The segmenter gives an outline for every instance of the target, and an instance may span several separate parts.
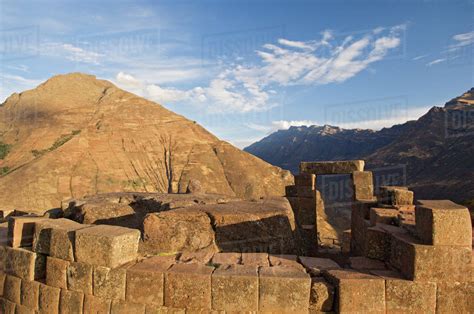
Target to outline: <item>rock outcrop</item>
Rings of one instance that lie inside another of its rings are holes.
[[[97,79],[93,76],[75,73],[55,76],[34,89],[10,96],[0,107],[0,192],[0,208],[5,209],[19,209],[38,211],[58,207],[64,199],[75,198],[102,193],[123,191],[138,192],[163,192],[184,193],[188,192],[217,193],[249,199],[284,194],[284,189],[293,179],[290,173],[273,166],[220,140],[196,123],[170,111],[159,105],[122,90],[107,81]]]

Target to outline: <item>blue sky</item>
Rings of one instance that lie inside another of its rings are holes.
[[[176,112],[200,123],[221,138],[243,147],[275,131],[292,125],[325,124],[337,125],[347,128],[380,128],[417,118],[434,105],[439,105],[473,87],[474,27],[474,2],[470,1],[167,1],[41,1],[36,2],[0,0],[0,93],[1,101],[14,92],[32,88],[52,75],[80,71],[110,80],[125,89],[157,102]]]

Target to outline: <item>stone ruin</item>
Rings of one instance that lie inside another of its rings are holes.
[[[471,218],[468,209],[447,200],[417,200],[415,206],[413,192],[398,186],[382,186],[375,197],[372,173],[364,170],[364,161],[342,161],[338,162],[306,162],[301,164],[301,173],[295,177],[295,185],[287,187],[287,197],[244,201],[216,195],[160,195],[148,193],[115,193],[66,202],[63,209],[51,211],[41,217],[19,212],[3,213],[4,223],[0,224],[0,313],[187,313],[266,312],[270,313],[367,312],[394,313],[416,312],[429,313],[474,313],[474,273]],[[325,249],[318,241],[318,232],[323,203],[317,184],[317,175],[350,174],[354,189],[349,230],[345,230],[339,251]]]

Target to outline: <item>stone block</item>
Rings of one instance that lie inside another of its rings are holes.
[[[285,189],[285,196],[288,197],[297,197],[297,190],[295,185],[289,185],[291,186],[286,186]]]
[[[165,273],[165,291],[164,304],[169,307],[193,309],[211,309],[211,275],[214,269],[213,267],[196,264],[175,264]]]
[[[373,177],[371,171],[355,171],[351,174],[354,187],[354,196],[356,200],[368,200],[373,199],[374,195]]]
[[[47,285],[59,288],[67,289],[67,271],[70,263],[64,260],[51,257],[47,257],[46,270],[46,283]]]
[[[316,176],[313,174],[298,174],[294,176],[295,184],[295,186],[302,186],[309,187],[312,189],[310,190],[315,190],[316,184]]]
[[[183,252],[179,257],[179,261],[183,263],[191,263],[208,264],[211,260],[214,255],[215,251],[215,247],[211,247],[192,252]]]
[[[3,296],[5,281],[6,274],[5,273],[0,271],[0,297]]]
[[[36,312],[35,310],[22,305],[16,304],[15,307],[15,314],[36,314]]]
[[[276,311],[300,312],[307,312],[310,298],[311,283],[311,279],[309,275],[303,271],[290,267],[275,266],[273,267],[260,267],[259,272],[259,311],[268,312]]]
[[[277,266],[294,267],[298,269],[303,270],[305,269],[303,265],[298,262],[298,257],[295,255],[269,255],[269,261],[271,266]]]
[[[73,262],[68,266],[67,273],[67,282],[68,290],[83,292],[85,294],[93,295],[93,266],[86,264]]]
[[[50,256],[58,258],[69,261],[75,261],[75,255],[74,257],[75,247],[75,237],[76,231],[88,227],[88,225],[77,224],[76,226],[70,225],[72,226],[61,228],[52,228],[51,231]]]
[[[60,293],[61,289],[54,287],[48,286],[44,284],[40,284],[39,291],[39,312],[42,313],[55,314],[59,313],[59,307]]]
[[[6,247],[5,271],[10,274],[26,280],[32,281],[37,279],[41,279],[45,277],[46,260],[45,256],[35,253],[28,249],[20,248],[16,248]]]
[[[342,242],[341,249],[342,253],[350,253],[351,239],[351,233],[352,235],[351,229],[347,229],[349,230],[344,230],[342,234]]]
[[[84,297],[84,304],[83,306],[84,310],[84,314],[106,314],[110,313],[111,307],[111,300],[109,299],[104,299],[91,295],[86,294]]]
[[[349,259],[350,267],[355,270],[359,271],[380,270],[385,270],[386,268],[385,263],[375,259],[371,259],[366,257],[350,257]]]
[[[114,300],[112,301],[111,310],[111,314],[145,314],[145,304],[133,303],[120,300]]]
[[[242,253],[241,256],[241,261],[242,265],[257,266],[269,266],[269,257],[267,253]]]
[[[76,231],[76,250],[75,255],[78,262],[88,263],[99,266],[114,268],[136,259],[138,250],[138,244],[140,237],[140,231],[138,230],[115,226],[103,225],[98,225]]]
[[[19,216],[17,217],[10,217],[8,220],[8,235],[9,245],[14,248],[23,247],[31,247],[33,243],[34,232],[35,228],[35,223],[42,220],[46,219],[42,217],[32,216]]]
[[[317,206],[317,202],[316,198],[307,198],[300,197],[298,200],[298,205],[294,213],[296,221],[299,226],[304,225],[312,225],[316,224],[317,211],[316,206]]]
[[[62,289],[60,293],[59,313],[64,314],[83,314],[84,294],[81,292],[73,291],[69,291],[64,289]]]
[[[179,209],[157,213],[151,213],[147,215],[143,223],[144,243],[147,253],[154,254],[176,252],[191,252],[215,245],[215,233],[212,227],[211,221],[208,215],[202,211],[184,208],[185,209]]]
[[[51,254],[50,249],[52,245],[51,241],[52,229],[60,229],[67,230],[70,228],[77,228],[82,225],[74,221],[63,218],[59,219],[46,219],[38,221],[35,224],[33,242],[33,251],[43,254],[49,255]]]
[[[258,311],[258,304],[259,290],[257,266],[235,265],[225,265],[216,269],[212,275],[212,309],[215,310],[232,312],[249,311]]]
[[[379,226],[367,228],[366,234],[365,249],[364,253],[366,257],[383,261],[388,261],[390,256],[391,244],[391,236],[384,229]]]
[[[39,289],[40,283],[36,281],[23,281],[21,285],[21,303],[22,305],[35,310],[38,310],[39,306],[38,302],[39,300]]]
[[[6,253],[6,246],[0,246],[0,272],[1,272],[5,271]]]
[[[8,275],[6,275],[4,285],[3,297],[7,300],[17,304],[20,304],[21,300],[21,284],[22,280],[19,278],[14,276]]]
[[[466,275],[471,273],[471,259],[472,251],[471,247],[455,246],[434,246],[421,244],[419,240],[407,234],[392,234],[391,247],[390,264],[401,272],[407,279],[440,282],[465,281]]]
[[[381,223],[391,225],[395,225],[398,217],[399,211],[395,209],[383,208],[377,208],[375,207],[370,209],[370,222],[371,226],[376,226],[377,223]]]
[[[146,314],[183,314],[192,312],[192,309],[191,311],[184,309],[168,308],[170,307],[159,306],[147,305],[145,311]],[[220,313],[216,311],[203,311],[200,313],[216,313],[214,312]],[[196,310],[197,313],[200,310]]]
[[[126,268],[117,268],[113,269],[106,267],[99,266],[94,268],[93,279],[93,295],[103,298],[108,298],[120,300],[125,300],[126,278]]]
[[[432,282],[413,281],[404,279],[400,274],[392,271],[378,271],[374,271],[371,273],[384,279],[386,288],[386,313],[435,313],[436,307],[436,284]]]
[[[305,257],[301,256],[300,255],[299,259],[301,263],[312,276],[319,276],[321,275],[323,271],[329,270],[340,269],[340,266],[334,261],[328,258]]]
[[[333,311],[334,303],[334,295],[335,291],[334,287],[330,284],[324,279],[320,277],[315,277],[311,279],[311,284],[310,301],[309,308],[310,312],[329,312]]]
[[[424,243],[434,245],[449,245],[472,246],[472,229],[470,213],[468,209],[455,203],[449,204],[446,201],[437,203],[434,202],[430,205],[420,205],[416,207],[416,226],[417,234]]]
[[[466,281],[464,282],[445,282],[437,284],[437,311],[440,313],[474,313],[474,281]]]
[[[332,284],[337,287],[336,305],[335,310],[340,313],[359,313],[385,313],[385,282],[382,278],[349,270],[329,270],[324,273],[327,280]]]
[[[159,306],[163,306],[164,290],[164,274],[175,262],[165,257],[157,256],[142,261],[134,265],[127,269],[126,299],[128,302],[148,304]],[[148,293],[143,293],[144,289]]]
[[[217,265],[224,265],[239,264],[241,260],[241,253],[234,253],[230,252],[228,253],[224,252],[222,253],[217,253],[213,256],[212,260],[212,264]]]
[[[348,161],[336,161],[314,162],[300,162],[300,174],[313,174],[317,175],[339,174],[350,174],[355,171],[363,171],[365,163],[363,160],[352,160]]]
[[[16,306],[16,304],[15,303],[3,298],[0,298],[0,313],[11,314],[15,314]]]
[[[314,189],[309,186],[296,186],[297,196],[297,197],[302,198],[314,198],[316,193]]]
[[[379,201],[381,204],[394,205],[413,205],[414,194],[411,190],[410,192],[406,187],[392,186],[380,186]]]

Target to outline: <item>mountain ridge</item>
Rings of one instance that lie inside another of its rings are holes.
[[[474,167],[468,158],[474,158],[474,146],[469,144],[474,142],[474,87],[465,93],[448,101],[443,107],[435,106],[420,118],[377,131],[368,129],[344,129],[332,126],[293,127],[287,130],[280,130],[245,148],[245,150],[271,163],[297,174],[299,161],[318,160],[366,159],[368,168],[379,169],[391,167],[406,167],[406,182],[417,194],[420,198],[452,198],[458,202],[474,198]],[[324,128],[329,129],[324,134],[316,133]]]
[[[284,194],[284,187],[293,181],[290,173],[267,163],[222,141],[198,124],[172,112],[160,105],[123,90],[108,82],[80,72],[55,76],[31,90],[13,94],[0,106],[0,142],[8,147],[8,153],[0,162],[0,168],[5,169],[0,179],[0,208],[5,209],[23,209],[40,211],[60,206],[62,200],[101,193],[127,191],[185,193],[192,180],[196,181],[203,192],[229,195],[248,199]]]

